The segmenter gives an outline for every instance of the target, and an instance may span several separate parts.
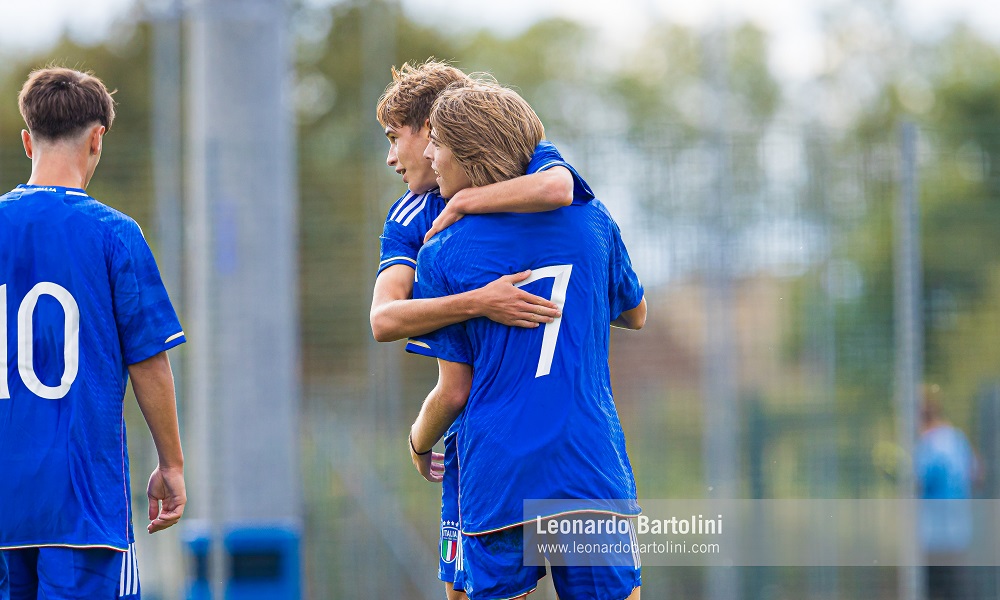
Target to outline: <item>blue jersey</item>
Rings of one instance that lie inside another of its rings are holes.
[[[522,284],[527,291],[551,299],[562,308],[562,317],[537,329],[510,328],[480,317],[410,340],[407,350],[473,366],[472,390],[458,429],[459,497],[463,533],[481,534],[524,522],[522,501],[530,499],[608,500],[609,511],[637,515],[635,483],[611,389],[608,360],[610,323],[623,312],[639,306],[644,294],[616,225],[603,204],[595,201],[549,212],[526,214],[469,215],[433,239],[420,251],[417,278],[421,297],[447,296],[478,288],[501,276],[532,268],[532,276]]]
[[[150,250],[135,221],[91,198],[81,189],[21,185],[0,198],[0,366],[0,533],[0,548],[52,545],[111,548],[124,551],[132,540],[128,461],[123,406],[128,367],[186,341],[163,285]]]
[[[436,189],[419,195],[408,192],[398,199],[389,210],[380,240],[381,249],[378,273],[393,265],[404,264],[416,269],[417,255],[422,245],[424,236],[430,229],[435,219],[444,210],[445,202]],[[554,145],[544,139],[536,148],[526,172],[529,174],[546,170],[558,166],[566,167],[574,176],[574,203],[587,203],[595,196],[586,181],[562,157]]]
[[[378,268],[378,273],[396,264],[403,264],[415,269],[417,256],[425,235],[430,229],[435,218],[444,210],[445,201],[435,189],[418,195],[408,191],[392,205],[388,213],[380,240],[380,262]]]
[[[968,499],[972,497],[972,481],[975,475],[976,465],[975,455],[968,440],[962,431],[950,425],[941,425],[932,428],[921,434],[917,442],[914,453],[914,463],[921,499]]]
[[[914,468],[918,483],[919,497],[927,501],[920,503],[918,523],[921,544],[926,552],[958,553],[966,550],[973,539],[974,529],[973,517],[970,503],[960,501],[972,498],[972,484],[978,466],[975,454],[964,433],[952,425],[940,424],[921,433],[914,449]]]

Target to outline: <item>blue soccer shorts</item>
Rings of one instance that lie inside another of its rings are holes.
[[[462,558],[462,549],[460,529],[458,497],[458,461],[456,443],[457,434],[452,433],[444,437],[445,447],[444,457],[445,469],[442,490],[441,522],[439,552],[439,571],[438,576],[441,581],[454,584],[454,589],[463,591],[461,570]]]
[[[36,600],[40,598],[47,600],[140,600],[141,594],[134,544],[125,552],[101,548],[37,547],[7,550],[3,551],[6,560],[9,580],[9,600]],[[8,599],[0,582],[0,600]]]
[[[0,550],[0,600],[9,600],[9,581],[6,556],[4,551]]]
[[[545,565],[525,565],[524,538],[523,525],[487,534],[463,537],[463,571],[465,590],[471,600],[504,600],[518,597],[533,591],[546,573]],[[625,600],[641,583],[641,568],[637,553],[629,552],[624,565],[621,555],[609,560],[610,564],[603,564],[600,556],[588,558],[588,566],[576,566],[564,556],[554,564],[549,564],[555,589],[559,598],[570,600]],[[615,533],[594,542],[625,545],[632,549],[635,544],[634,528],[629,520],[629,531],[623,534]]]

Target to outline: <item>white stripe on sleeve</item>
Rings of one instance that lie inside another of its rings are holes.
[[[420,205],[422,200],[425,200],[426,194],[422,194],[422,195],[414,197],[414,199],[407,204],[401,211],[398,211],[394,219],[397,223],[402,223],[413,210]]]
[[[415,217],[415,216],[421,212],[426,204],[427,200],[427,196],[426,193],[423,197],[423,199],[419,205],[409,216],[402,224],[405,226],[409,226],[409,225]]]
[[[414,197],[413,193],[408,191],[406,195],[402,201],[400,201],[396,209],[390,216],[390,220],[395,220],[402,210],[411,203],[412,198]]]

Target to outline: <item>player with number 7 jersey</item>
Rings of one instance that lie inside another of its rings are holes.
[[[508,328],[481,317],[410,340],[406,350],[472,366],[474,379],[458,433],[459,487],[462,531],[467,535],[487,533],[523,523],[523,500],[548,498],[589,500],[581,506],[593,508],[592,500],[609,500],[608,511],[628,515],[638,514],[635,483],[611,389],[608,353],[611,321],[643,301],[643,289],[632,267],[618,227],[602,203],[596,200],[586,205],[574,205],[547,213],[522,214],[468,215],[420,249],[415,296],[434,297],[468,291],[505,274],[532,268],[532,277],[521,284],[530,292],[553,300],[562,309],[562,317],[538,329]]]
[[[526,563],[528,545],[522,539],[523,523],[568,511],[611,513],[627,517],[637,515],[636,487],[612,394],[608,358],[610,325],[639,329],[646,321],[646,301],[615,222],[600,201],[542,213],[470,215],[433,239],[418,254],[415,296],[434,297],[464,292],[489,278],[530,269],[532,276],[520,283],[531,293],[551,299],[562,315],[538,329],[521,331],[477,318],[413,339],[407,349],[438,357],[439,376],[410,429],[410,461],[423,476],[434,466],[424,453],[457,421],[457,455],[463,589],[472,600],[522,597],[532,591],[546,572],[544,565]],[[512,177],[545,132],[535,112],[516,92],[485,80],[471,80],[448,88],[436,98],[430,114],[431,142],[426,149],[443,196],[449,197],[468,186]],[[634,552],[623,562],[601,552],[596,565],[550,565],[557,594],[563,598],[638,598],[642,571]],[[535,499],[563,500],[556,510],[530,514],[525,502]],[[619,530],[602,540],[631,545],[632,531]]]

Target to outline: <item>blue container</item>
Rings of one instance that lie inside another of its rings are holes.
[[[210,529],[205,525],[196,521],[189,521],[184,524],[182,539],[184,546],[186,562],[186,573],[185,596],[186,600],[211,600],[211,587],[209,581],[210,566],[209,568],[211,540]]]
[[[224,537],[226,568],[225,600],[299,600],[301,596],[301,585],[300,532],[295,528],[284,526],[246,526],[242,527],[229,527]],[[188,560],[186,599],[191,600],[212,600],[210,583],[211,537],[210,530],[196,522],[187,527],[184,539]]]

